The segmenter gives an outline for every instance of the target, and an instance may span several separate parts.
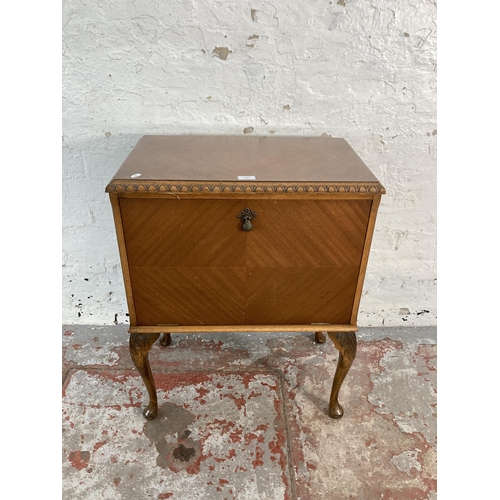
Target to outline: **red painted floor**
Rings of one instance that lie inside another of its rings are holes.
[[[316,344],[310,334],[233,334],[174,335],[171,347],[155,344],[149,354],[158,391],[160,412],[155,420],[145,421],[141,411],[148,397],[128,353],[128,337],[125,326],[107,327],[63,327],[63,499],[237,499],[302,500],[331,499],[436,500],[436,345],[434,328],[389,328],[360,330],[357,357],[339,395],[346,414],[340,421],[328,418],[327,407],[338,354],[332,343]]]

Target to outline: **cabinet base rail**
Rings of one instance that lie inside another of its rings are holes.
[[[319,330],[326,332],[357,332],[359,328],[355,325],[346,324],[344,325],[310,324],[308,325],[226,325],[204,326],[178,326],[170,325],[148,326],[131,326],[128,331],[130,334],[135,333],[162,333],[166,332],[175,333],[198,333],[221,332],[315,332]]]

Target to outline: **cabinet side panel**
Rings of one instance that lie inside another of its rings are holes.
[[[137,325],[134,302],[131,283],[130,273],[123,227],[122,215],[121,214],[119,199],[117,194],[109,193],[112,208],[119,250],[122,271],[129,313],[130,325],[135,326]]]
[[[351,319],[350,323],[353,325],[357,325],[357,319],[361,297],[365,277],[371,245],[378,209],[381,199],[381,195],[375,195],[371,205],[371,209],[366,231],[366,236],[364,244],[362,257],[356,289]]]

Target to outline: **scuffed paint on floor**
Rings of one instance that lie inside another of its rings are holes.
[[[436,500],[436,344],[424,329],[382,329],[360,330],[357,357],[341,390],[340,399],[346,413],[342,420],[332,420],[326,413],[338,354],[330,341],[318,346],[310,334],[234,334],[174,335],[171,347],[153,346],[150,357],[158,390],[160,411],[156,420],[145,421],[141,411],[147,399],[144,387],[130,360],[126,327],[64,327],[63,331],[63,500],[104,498],[123,499],[243,499],[302,500],[331,499]]]
[[[156,382],[161,405],[156,419],[144,422],[140,409],[144,394],[141,379],[133,373],[117,374],[79,370],[69,375],[63,400],[64,436],[64,490],[67,498],[164,498],[183,499],[196,498],[291,499],[288,457],[278,378],[270,374],[256,373],[231,373],[212,374],[188,372],[172,374],[157,374]]]

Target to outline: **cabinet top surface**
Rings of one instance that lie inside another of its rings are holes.
[[[108,185],[107,191],[119,191],[118,185],[126,191],[130,184],[152,181],[198,181],[242,183],[249,182],[260,183],[352,183],[378,187],[381,192],[385,192],[377,179],[345,140],[340,138],[320,137],[257,137],[235,136],[161,136],[147,135],[142,137],[133,149]]]

